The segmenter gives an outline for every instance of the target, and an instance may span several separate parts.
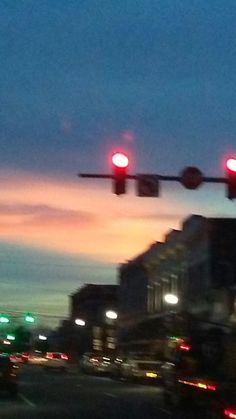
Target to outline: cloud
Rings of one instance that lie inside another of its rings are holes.
[[[1,170],[0,183],[1,190],[0,213],[0,237],[5,240],[22,244],[79,255],[90,256],[95,259],[108,262],[119,262],[135,254],[153,241],[160,240],[166,229],[178,225],[178,218],[170,215],[165,216],[166,203],[162,203],[156,208],[156,200],[139,200],[137,205],[137,197],[128,194],[122,201],[112,194],[110,182],[91,182],[79,179],[71,180],[53,177],[46,177],[28,172],[7,171]],[[180,213],[180,209],[175,205],[176,213]]]
[[[61,226],[65,225],[69,226],[71,225],[82,228],[90,227],[98,223],[98,217],[94,214],[84,211],[66,209],[53,207],[46,205],[31,205],[16,203],[4,203],[0,202],[0,223],[4,226],[10,226],[11,224],[15,227],[20,225],[26,228],[30,226],[41,227],[46,226],[51,228],[56,225]],[[8,219],[1,223],[1,217],[4,216]]]

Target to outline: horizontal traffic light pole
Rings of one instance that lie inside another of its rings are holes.
[[[187,189],[192,190],[196,190],[204,183],[225,184],[227,189],[227,197],[231,200],[236,199],[236,157],[231,157],[226,160],[225,169],[225,177],[204,176],[200,169],[198,167],[190,166],[185,167],[178,176],[145,173],[132,175],[127,173],[129,162],[128,156],[125,153],[117,152],[113,154],[111,161],[112,165],[111,164],[112,174],[104,174],[82,173],[77,175],[82,178],[112,179],[112,189],[114,194],[118,195],[122,195],[126,193],[126,180],[135,180],[137,185],[137,195],[141,197],[159,197],[159,184],[161,181],[178,182]]]
[[[85,173],[81,173],[77,175],[82,178],[93,178],[110,179],[114,179],[114,176],[110,174],[95,174]],[[157,180],[166,181],[171,181],[182,182],[182,177],[180,176],[161,175],[157,174],[150,174],[150,176],[155,176],[159,179]],[[227,178],[221,177],[203,177],[202,180],[203,182],[212,183],[227,183]],[[125,177],[126,179],[137,180],[139,179],[139,175],[128,175],[128,173]]]

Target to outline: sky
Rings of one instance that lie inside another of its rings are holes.
[[[38,313],[39,323],[52,324],[69,314],[69,295],[85,283],[117,283],[117,266],[146,250],[154,241],[163,240],[165,234],[172,228],[181,228],[182,220],[192,213],[208,216],[235,216],[235,203],[227,200],[224,186],[203,185],[198,191],[187,191],[181,185],[161,183],[160,198],[140,198],[135,195],[134,181],[129,181],[128,193],[121,197],[114,196],[110,180],[88,180],[79,178],[77,174],[82,172],[111,173],[110,156],[114,150],[126,151],[130,158],[129,173],[154,173],[176,175],[186,166],[192,165],[200,168],[205,175],[224,176],[223,161],[227,155],[236,155],[236,25],[236,0],[63,0],[0,0],[0,290],[0,311],[20,312],[25,310]]]

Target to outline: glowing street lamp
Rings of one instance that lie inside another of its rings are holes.
[[[32,314],[28,313],[26,314],[24,320],[25,318],[25,322],[30,323],[35,323],[35,318]]]
[[[41,335],[41,333],[38,337],[38,339],[42,341],[46,341],[47,339],[48,338],[44,335]]]
[[[9,318],[5,315],[1,314],[3,315],[0,315],[0,323],[3,323],[8,324],[10,322]]]
[[[112,320],[116,320],[118,318],[118,314],[116,312],[112,310],[108,310],[107,312],[106,310],[106,318]]]
[[[78,319],[80,318],[76,319],[75,320],[75,324],[79,326],[83,327],[87,324],[86,323],[83,319]]]
[[[15,336],[11,334],[8,334],[6,338],[6,339],[10,341],[14,341],[15,340]]]
[[[176,295],[172,294],[167,294],[164,296],[164,300],[167,304],[174,305],[178,304],[179,299],[178,298]]]

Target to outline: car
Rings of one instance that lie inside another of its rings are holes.
[[[47,361],[47,360],[45,356],[42,352],[36,352],[29,354],[27,363],[31,365],[36,365],[40,366],[45,364]]]
[[[156,360],[141,358],[132,357],[126,359],[121,365],[121,377],[127,381],[147,381],[156,382],[157,380],[161,380],[161,362]]]
[[[93,364],[91,360],[94,356],[93,353],[89,352],[85,352],[87,353],[84,353],[79,363],[79,366],[80,370],[84,373],[92,373],[93,369]]]
[[[28,363],[29,358],[30,354],[26,352],[23,352],[22,355],[22,361],[24,364]]]
[[[83,372],[88,374],[101,375],[110,375],[112,362],[110,357],[105,355],[99,355],[91,353],[85,353],[82,358],[80,362],[80,367]]]
[[[235,380],[231,382],[225,382],[220,385],[219,389],[216,393],[216,397],[212,400],[206,405],[206,419],[225,419],[229,418],[234,419],[236,418],[236,385]]]
[[[64,370],[64,372],[68,370],[68,359],[69,359],[67,354],[59,352],[47,352],[46,357],[45,369],[48,370],[50,369],[59,370],[63,372]]]
[[[15,364],[20,366],[21,363],[22,365],[23,361],[22,354],[20,353],[14,353],[10,354],[10,360]]]
[[[9,356],[4,355],[0,355],[0,390],[5,392],[5,391],[9,393],[11,396],[16,397],[17,395],[18,389],[17,376],[17,372],[18,366],[15,365],[11,360]]]
[[[93,360],[93,369],[95,374],[98,375],[110,375],[111,367],[111,361],[110,357],[106,356],[100,356],[98,357],[92,358]]]
[[[125,359],[122,358],[124,357],[117,356],[116,357],[112,359],[111,365],[109,369],[110,371],[110,377],[115,380],[119,380],[122,379],[122,366]]]

